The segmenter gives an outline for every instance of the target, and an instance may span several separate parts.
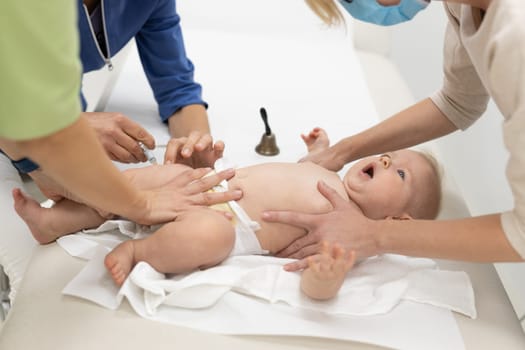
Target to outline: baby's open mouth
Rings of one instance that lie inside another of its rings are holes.
[[[373,178],[374,174],[374,168],[373,164],[371,164],[363,168],[362,172],[366,174],[371,178]]]

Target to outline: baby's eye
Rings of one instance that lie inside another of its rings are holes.
[[[397,172],[402,179],[404,180],[405,178],[405,171],[403,170],[397,170]]]

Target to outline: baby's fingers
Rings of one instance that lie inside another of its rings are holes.
[[[319,280],[324,280],[331,279],[333,275],[331,258],[321,255],[311,256],[311,257],[307,258],[308,262],[308,269],[310,274]]]
[[[336,243],[333,246],[331,254],[334,259],[337,260],[343,260],[345,256],[346,251],[345,250],[343,247]]]
[[[301,137],[306,144],[309,145],[315,142],[316,139],[318,138],[320,130],[319,128],[315,128],[312,130],[307,134],[301,134]]]
[[[346,254],[346,250],[339,244],[335,243],[332,247],[330,254],[333,259],[332,268],[335,273],[345,273],[353,267],[355,260],[355,253],[356,252],[352,251],[348,254]]]
[[[345,263],[345,271],[347,271],[351,269],[355,264],[356,260],[356,255],[355,251],[351,251],[348,255],[346,260]]]
[[[176,163],[178,158],[179,153],[181,150],[186,140],[186,138],[181,138],[177,139],[172,139],[168,142],[164,156],[164,164],[169,164]]]
[[[190,134],[187,138],[185,143],[180,151],[181,156],[184,158],[190,158],[193,153],[195,148],[195,144],[199,141],[200,137],[201,136],[199,132],[194,131],[190,133]]]
[[[339,273],[345,273],[347,272],[354,266],[356,258],[356,255],[354,251],[351,251],[350,253],[345,256],[340,256],[336,259],[335,259],[333,267],[334,272]]]
[[[194,149],[199,152],[203,151],[208,148],[211,149],[213,146],[213,140],[210,134],[201,134],[196,138],[196,142],[194,146]]]
[[[224,142],[219,140],[214,144],[213,148],[215,159],[219,159],[223,157],[224,149],[225,151],[225,146]]]
[[[307,260],[308,268],[313,272],[316,274],[320,273],[320,264],[317,260],[315,256],[311,256],[306,259]]]
[[[334,260],[330,255],[324,253],[322,253],[319,258],[319,269],[321,272],[325,274],[333,270]]]
[[[310,135],[300,134],[302,135],[300,135],[302,139],[306,146],[310,146],[314,141],[315,140],[311,138]]]

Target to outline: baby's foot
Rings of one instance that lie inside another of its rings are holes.
[[[106,267],[115,283],[119,286],[123,284],[130,272],[134,264],[134,246],[132,241],[125,241],[113,249],[105,258],[104,262]]]
[[[52,220],[48,220],[49,216],[45,212],[50,209],[42,208],[38,202],[31,198],[25,196],[19,188],[14,188],[12,194],[14,201],[14,208],[18,215],[22,218],[29,228],[34,238],[41,244],[46,244],[54,241],[57,237],[52,226]]]

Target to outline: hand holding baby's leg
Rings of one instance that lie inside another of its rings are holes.
[[[347,256],[345,249],[337,244],[333,245],[327,242],[323,242],[321,254],[308,258],[308,268],[303,272],[301,280],[301,289],[306,295],[314,299],[323,300],[330,299],[336,295],[345,279],[346,274],[353,266],[355,262],[355,254],[352,250]]]

